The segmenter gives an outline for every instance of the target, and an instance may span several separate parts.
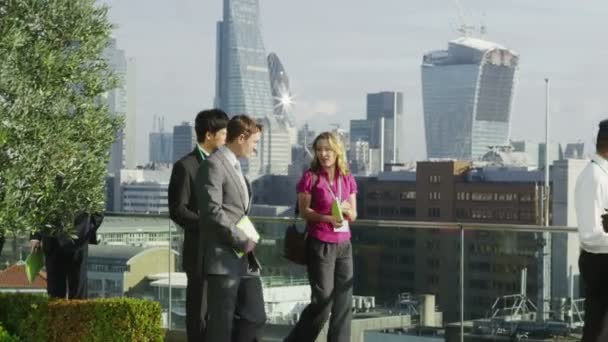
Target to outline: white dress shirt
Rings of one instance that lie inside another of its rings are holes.
[[[590,163],[582,172],[577,180],[575,191],[575,206],[578,223],[578,229],[580,244],[581,248],[589,253],[600,254],[608,254],[608,234],[603,229],[601,216],[607,213],[605,209],[608,209],[608,161],[599,155],[595,155]]]
[[[249,204],[249,192],[245,178],[242,172],[240,163],[234,152],[224,145],[219,148],[219,149],[225,156],[228,160],[230,164],[234,167],[239,177],[242,186],[244,190],[247,207]]]

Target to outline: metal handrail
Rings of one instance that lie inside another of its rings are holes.
[[[462,229],[466,231],[500,231],[523,232],[537,233],[541,232],[556,233],[577,233],[577,227],[561,226],[550,226],[548,227],[537,225],[505,224],[464,222],[444,222],[422,221],[384,220],[360,219],[350,225],[353,227],[362,226],[384,228],[431,229],[439,229],[460,231]],[[158,214],[118,213],[108,212],[105,216],[110,217],[152,218],[160,218],[169,219],[169,214]],[[290,224],[294,221],[292,217],[282,217],[252,216],[251,218],[254,222],[265,223]],[[299,222],[304,222],[300,218]]]

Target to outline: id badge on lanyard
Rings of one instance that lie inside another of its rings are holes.
[[[342,202],[341,200],[342,194],[341,177],[338,177],[336,180],[338,184],[338,195],[337,197],[331,188],[331,187],[328,181],[324,178],[324,180],[331,195],[332,195],[333,199],[332,208],[335,204],[336,205],[340,207]],[[349,225],[349,221],[343,218],[342,222],[342,226],[340,227],[333,227],[334,232],[349,232],[350,230]]]

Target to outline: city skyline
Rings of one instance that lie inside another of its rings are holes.
[[[294,113],[299,126],[307,120],[316,131],[325,122],[344,122],[366,116],[363,94],[388,89],[404,92],[405,114],[405,155],[408,160],[425,158],[421,87],[419,67],[423,54],[458,36],[454,23],[458,22],[458,12],[450,2],[433,0],[402,3],[383,1],[381,5],[362,3],[349,6],[348,15],[343,15],[345,1],[337,1],[329,4],[314,0],[309,4],[301,4],[293,1],[277,2],[260,1],[262,29],[266,46],[271,47],[289,67],[291,85],[299,101]],[[607,111],[603,99],[602,81],[608,74],[599,57],[608,55],[608,49],[592,41],[592,34],[606,28],[603,19],[608,12],[608,4],[591,0],[584,8],[565,1],[539,1],[532,3],[519,0],[508,4],[473,1],[462,2],[464,7],[477,15],[485,12],[484,22],[488,29],[487,38],[513,48],[522,55],[512,114],[512,138],[542,141],[544,134],[544,77],[551,77],[551,85],[554,141],[561,142],[585,141],[588,146],[595,132],[594,127]],[[121,47],[138,60],[138,163],[145,162],[149,116],[157,114],[168,115],[168,127],[187,120],[191,121],[198,110],[213,104],[215,72],[215,23],[222,14],[220,1],[200,3],[191,0],[170,5],[152,1],[144,7],[137,3],[125,3],[109,0],[111,20],[119,26],[115,33]],[[339,25],[321,18],[316,13],[321,7],[330,17],[339,18]],[[590,54],[599,58],[587,58]]]

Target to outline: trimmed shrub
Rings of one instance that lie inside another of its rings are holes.
[[[27,329],[24,325],[33,313],[44,312],[49,298],[45,295],[37,294],[13,293],[0,293],[0,324],[11,334],[22,337],[21,332]]]
[[[3,328],[3,327],[0,323],[0,342],[20,342],[19,338],[11,334]]]
[[[161,307],[159,303],[145,300],[129,298],[117,298],[90,300],[59,300],[55,299],[48,301],[47,297],[21,294],[4,294],[0,299],[0,322],[6,325],[8,331],[27,341],[52,341],[73,342],[86,341],[163,342],[164,332],[161,325]],[[11,308],[4,305],[6,302],[18,303],[23,309]],[[8,325],[10,321],[12,325],[10,330]]]

